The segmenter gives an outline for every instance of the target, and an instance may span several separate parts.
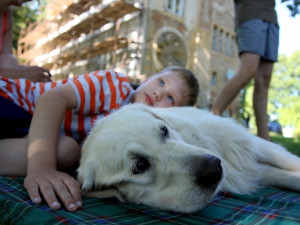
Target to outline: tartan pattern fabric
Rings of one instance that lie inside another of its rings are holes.
[[[83,198],[83,208],[75,212],[69,212],[64,209],[56,210],[51,209],[44,203],[40,205],[36,205],[31,202],[26,191],[23,186],[23,182],[24,178],[0,177],[0,224],[28,224],[32,225],[37,224],[68,224],[140,224],[219,224],[274,224],[293,225],[300,224],[300,193],[286,191],[274,188],[263,188],[249,195],[242,195],[225,192],[220,192],[207,207],[193,214],[182,214],[162,211],[142,205],[138,205],[130,203],[120,203],[113,199],[101,200],[93,198]]]

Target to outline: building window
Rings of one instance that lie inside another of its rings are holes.
[[[217,49],[217,42],[218,30],[217,26],[214,26],[213,30],[212,45],[212,50],[216,51]]]
[[[157,30],[154,36],[152,44],[153,48],[152,50],[154,65],[156,69],[160,70],[165,67],[172,65],[178,65],[184,67],[186,67],[188,60],[189,55],[185,40],[183,35],[179,31],[174,28],[170,27],[163,27]]]
[[[233,37],[231,38],[230,49],[230,57],[233,58],[235,57],[235,38]]]
[[[177,14],[175,15],[182,16],[183,14],[183,12],[184,0],[168,0],[167,10],[172,13]]]
[[[223,29],[216,25],[214,25],[212,33],[212,45],[211,47],[213,51],[221,53],[228,57],[234,58],[235,56],[235,36],[229,32],[224,31]]]
[[[219,33],[219,41],[218,50],[221,54],[223,51],[223,30],[220,30]]]
[[[216,82],[217,74],[215,71],[213,71],[211,77],[211,82],[210,80],[211,86],[212,87],[216,86]]]
[[[224,52],[226,56],[229,56],[229,33],[226,33],[225,38],[225,52]]]

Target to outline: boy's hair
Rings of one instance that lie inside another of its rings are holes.
[[[187,86],[187,93],[185,93],[185,104],[188,106],[194,106],[196,103],[199,92],[199,85],[194,73],[187,69],[183,67],[179,66],[168,66],[160,72],[158,73],[162,73],[168,71],[173,71],[178,72],[178,73],[181,77]]]

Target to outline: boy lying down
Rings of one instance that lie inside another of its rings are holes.
[[[42,202],[42,196],[50,207],[54,209],[60,209],[61,203],[70,211],[75,211],[82,206],[80,183],[64,171],[77,165],[80,155],[80,145],[84,140],[96,120],[102,118],[129,103],[142,103],[153,107],[194,106],[199,90],[198,82],[192,72],[179,66],[171,66],[147,78],[135,91],[131,85],[127,77],[123,74],[112,71],[96,71],[76,77],[57,82],[34,83],[25,79],[10,79],[0,76],[0,176],[25,176],[24,185],[32,201],[38,204]]]

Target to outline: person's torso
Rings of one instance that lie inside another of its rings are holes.
[[[278,25],[277,19],[277,15],[275,9],[275,0],[234,0],[235,6],[235,26],[237,27],[241,25],[244,22],[248,20],[255,19],[261,19],[265,21],[271,22]]]

